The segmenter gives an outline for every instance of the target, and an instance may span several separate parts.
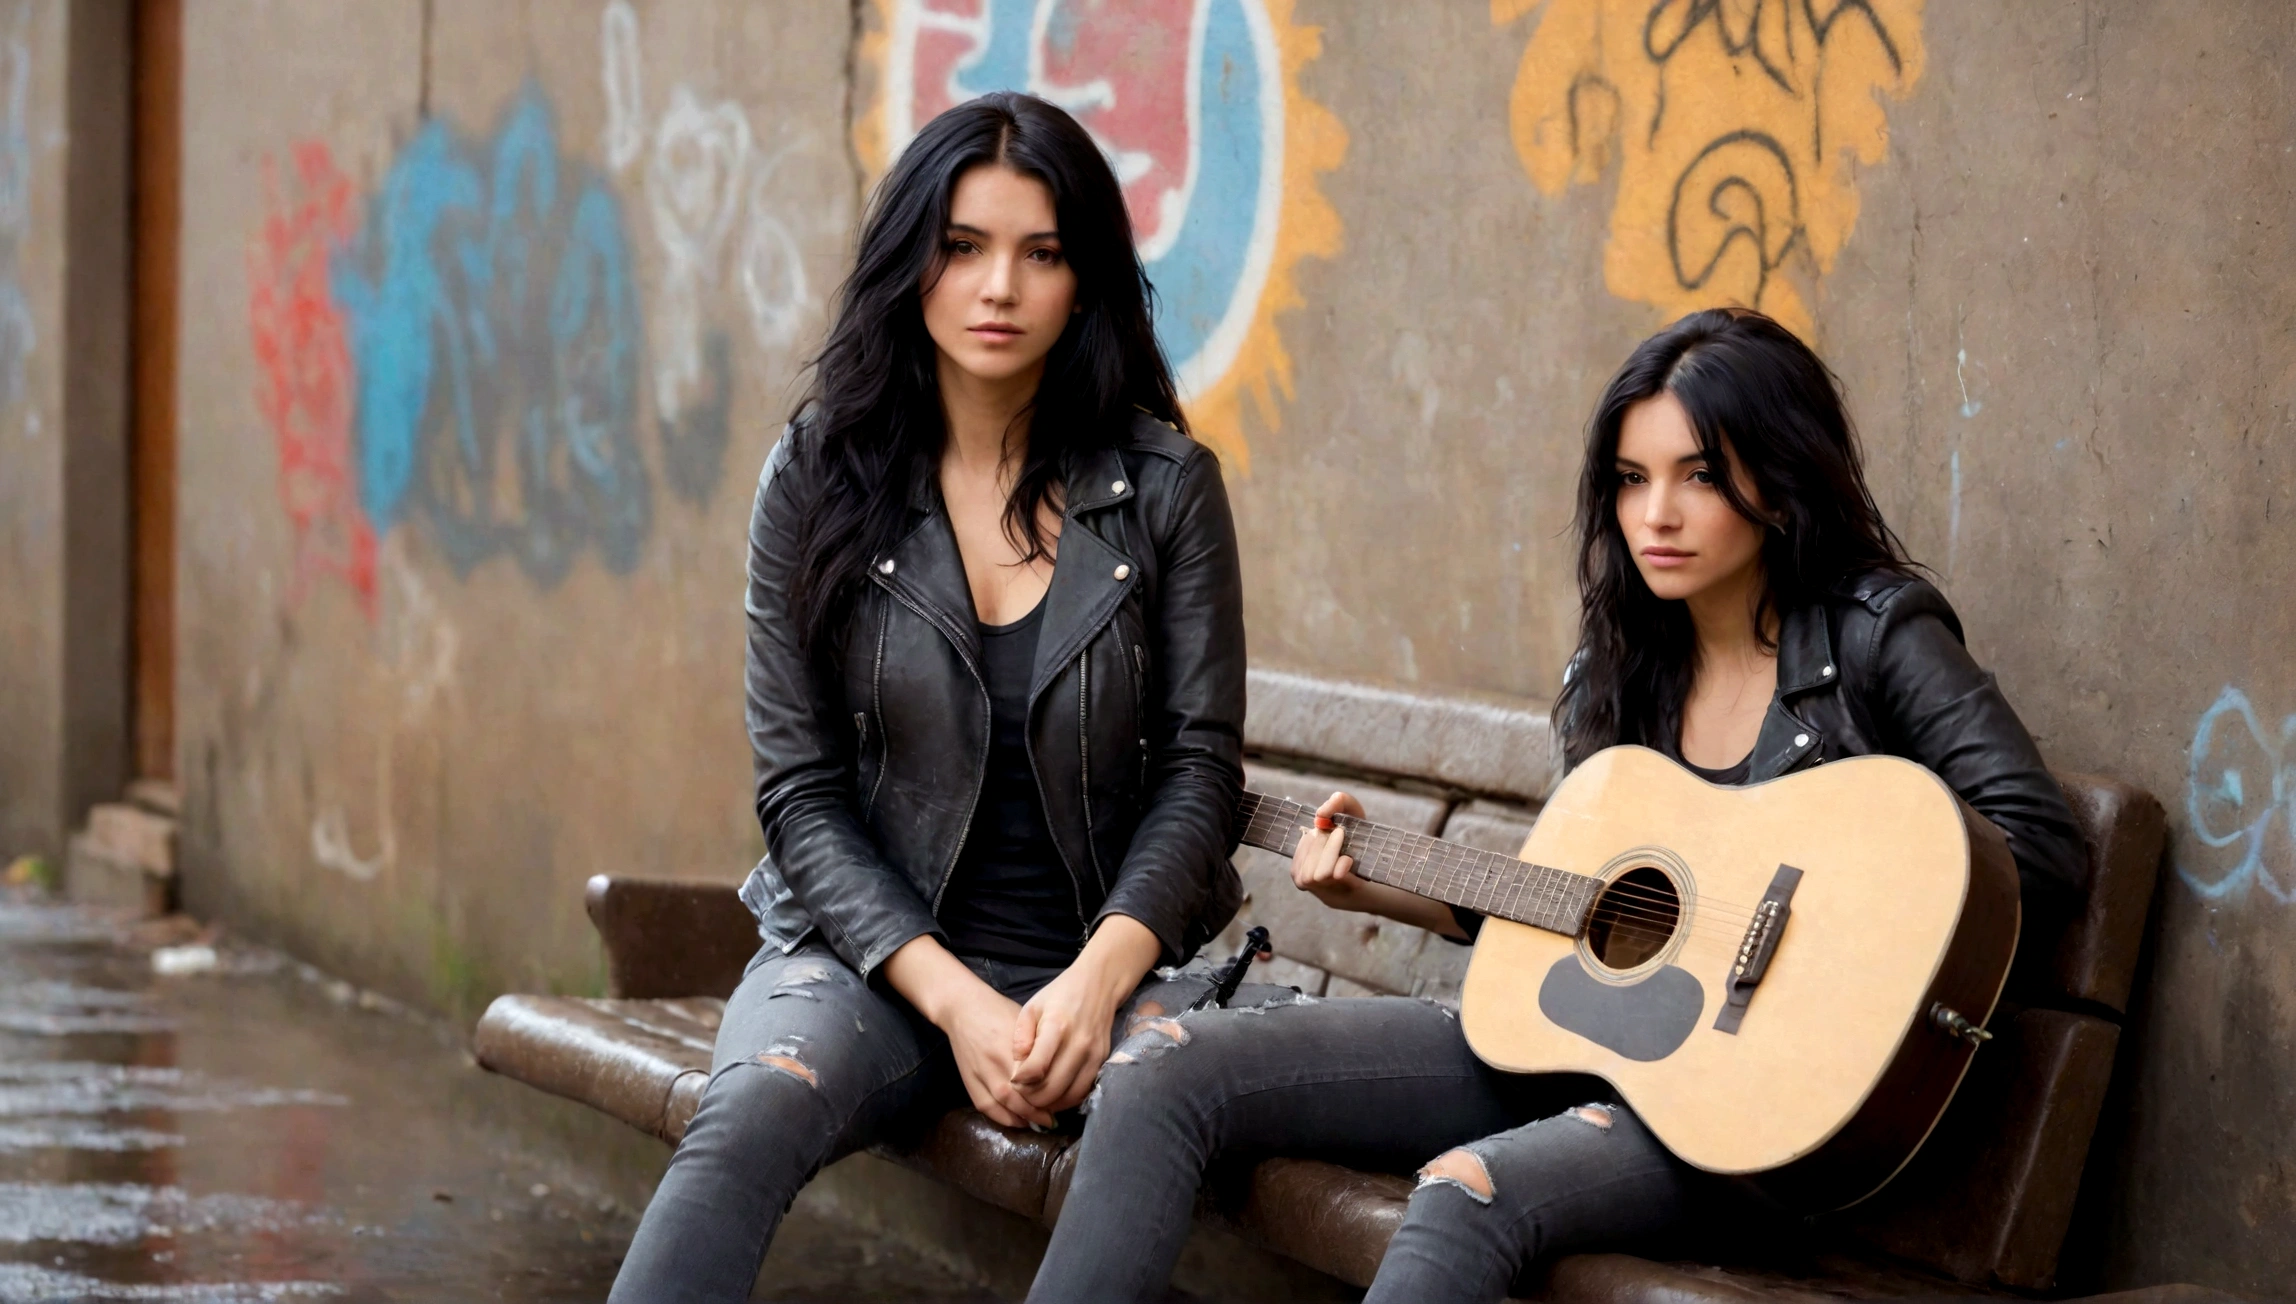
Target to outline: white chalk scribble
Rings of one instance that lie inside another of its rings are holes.
[[[601,15],[601,47],[602,77],[607,107],[607,124],[603,144],[609,165],[616,173],[624,170],[639,157],[647,143],[637,16],[626,0],[611,0]]]
[[[749,198],[749,219],[739,261],[742,288],[760,346],[769,350],[785,347],[795,340],[812,306],[800,243],[777,209],[775,186],[790,151],[785,149],[768,156],[754,171]]]
[[[752,147],[749,119],[738,104],[728,100],[706,108],[685,85],[676,87],[655,131],[645,179],[652,226],[664,258],[662,280],[653,304],[656,409],[664,420],[675,421],[683,410],[687,388],[703,379],[702,327],[699,297],[705,276],[715,278],[726,236],[740,205]]]
[[[601,16],[601,66],[608,118],[604,152],[617,172],[643,161],[648,213],[663,263],[648,311],[656,410],[663,422],[673,423],[724,398],[711,384],[713,338],[713,296],[737,290],[760,349],[777,352],[795,344],[818,307],[803,255],[809,241],[825,231],[842,230],[845,203],[831,164],[808,141],[783,134],[768,146],[759,140],[747,111],[733,98],[711,101],[684,83],[672,83],[658,118],[649,120],[643,94],[642,43],[638,17],[626,0],[612,0]]]

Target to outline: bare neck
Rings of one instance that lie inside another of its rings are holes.
[[[1685,599],[1696,635],[1696,663],[1700,670],[1734,671],[1752,667],[1775,653],[1778,618],[1774,611],[1761,611],[1761,626],[1756,624],[1757,608],[1765,578],[1759,566],[1753,566]]]
[[[1029,433],[1026,413],[1035,396],[1043,371],[1042,363],[1022,374],[998,380],[985,379],[966,372],[944,355],[939,358],[936,372],[949,437],[943,453],[943,465],[969,472],[996,474],[1009,462],[1017,466],[1025,454]]]

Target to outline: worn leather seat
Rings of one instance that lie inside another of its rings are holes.
[[[1664,1264],[1625,1255],[1574,1255],[1550,1268],[1543,1297],[1651,1303],[2046,1290],[2051,1285],[2117,1048],[2165,834],[2165,813],[2150,795],[2106,778],[2061,778],[2091,848],[2091,889],[2082,912],[2029,928],[1996,1033],[1934,1135],[1901,1176],[1872,1201],[1822,1222],[1816,1245],[1785,1264]],[[586,905],[606,948],[611,999],[502,996],[480,1020],[475,1053],[485,1067],[594,1107],[672,1144],[682,1135],[706,1080],[719,1013],[757,942],[732,885],[599,878],[591,881]],[[1542,715],[1516,707],[1254,672],[1251,786],[1314,801],[1341,783],[1363,798],[1372,818],[1512,852],[1558,775]],[[1410,1179],[1282,1157],[1214,1174],[1201,1215],[1259,1244],[1356,1285],[1368,1284],[1405,1209]],[[1276,858],[1246,848],[1237,858],[1250,894],[1235,928],[1267,923],[1280,951],[1271,976],[1329,996],[1402,993],[1454,1000],[1468,951],[1416,930],[1322,910],[1295,893]],[[1050,1224],[1067,1189],[1069,1138],[1003,1130],[968,1108],[950,1113],[913,1148],[883,1153],[1003,1209]],[[1365,779],[1376,768],[1412,789]]]

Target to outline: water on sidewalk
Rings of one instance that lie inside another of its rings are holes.
[[[35,899],[0,897],[0,1304],[40,1301],[571,1301],[602,1301],[635,1223],[636,1211],[581,1188],[561,1164],[524,1152],[515,1133],[480,1125],[448,1101],[447,1083],[476,1073],[451,1031],[258,948],[216,947],[213,968],[196,949],[157,953],[105,917]],[[908,1253],[799,1208],[776,1245],[759,1295],[787,1300],[976,1300],[990,1297]],[[494,1079],[485,1090],[525,1090]]]

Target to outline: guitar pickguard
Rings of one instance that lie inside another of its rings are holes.
[[[1692,973],[1670,964],[1662,966],[1638,982],[1627,985],[1604,984],[1587,973],[1578,955],[1565,955],[1550,968],[1539,990],[1539,1008],[1552,1023],[1626,1058],[1644,1063],[1664,1059],[1681,1046],[1696,1026],[1704,1006],[1703,986]]]

